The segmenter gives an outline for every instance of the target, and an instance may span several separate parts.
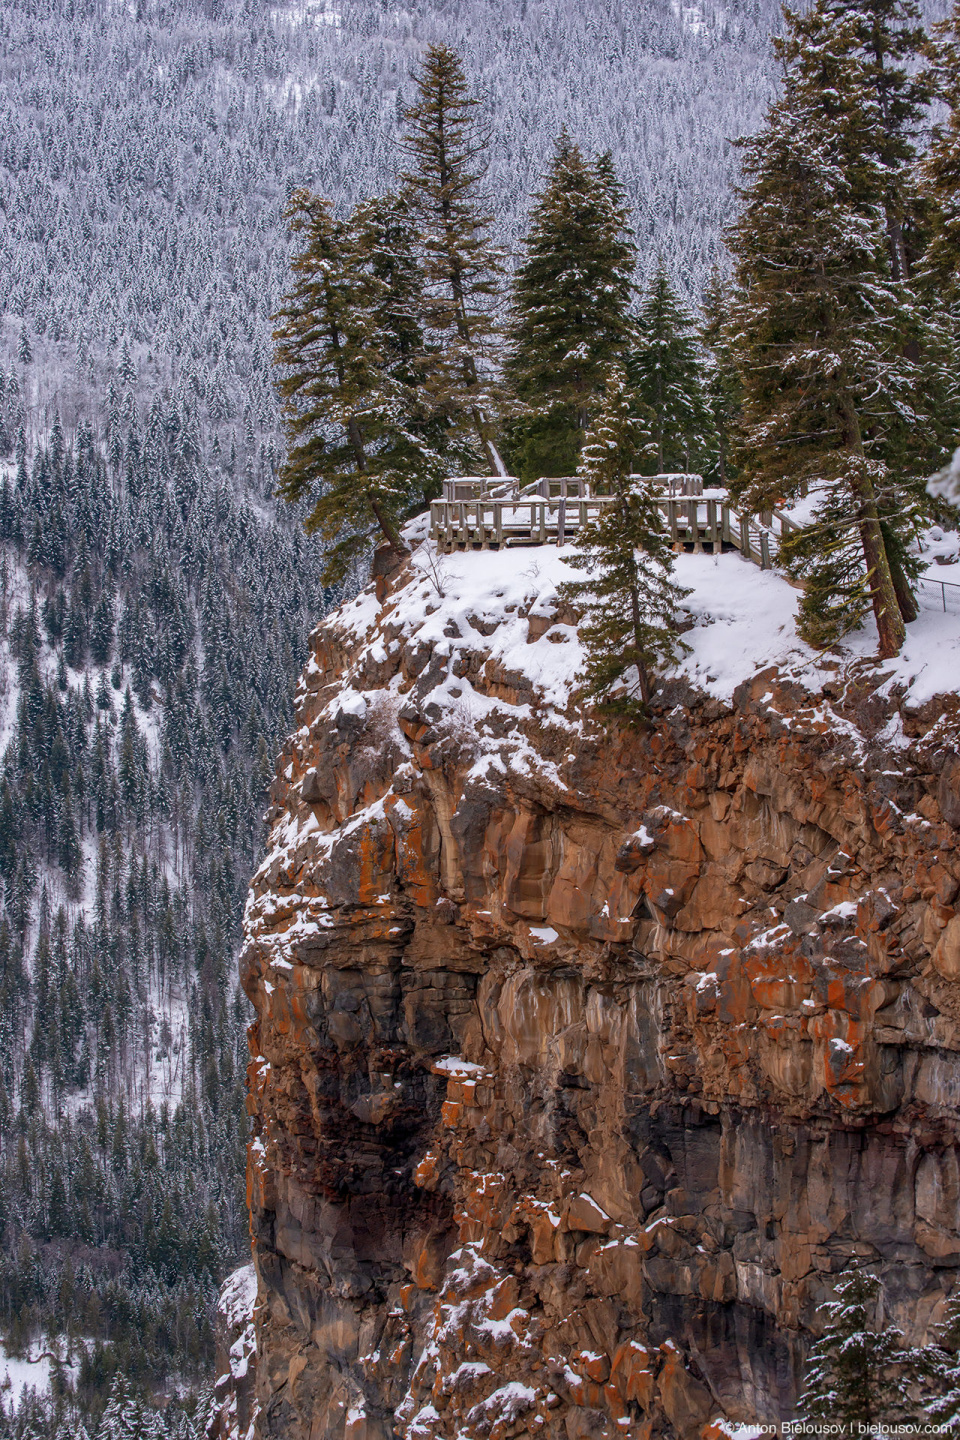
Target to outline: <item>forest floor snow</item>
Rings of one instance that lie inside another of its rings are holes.
[[[34,1359],[10,1356],[0,1343],[0,1402],[8,1414],[15,1411],[28,1388],[38,1395],[46,1394],[50,1388],[52,1369],[52,1361],[44,1355]],[[32,1341],[31,1351],[46,1350],[48,1343],[45,1337]],[[64,1366],[65,1373],[75,1381],[79,1368],[75,1362]]]

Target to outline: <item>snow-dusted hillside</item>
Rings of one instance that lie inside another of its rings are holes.
[[[644,276],[662,250],[683,288],[695,295],[719,253],[719,232],[729,217],[735,160],[726,138],[754,129],[770,91],[769,32],[780,23],[776,0],[680,8],[647,0],[569,6],[564,0],[485,0],[485,4],[392,6],[361,0],[342,6],[291,3],[211,5],[195,0],[53,7],[12,0],[0,16],[0,210],[0,369],[16,373],[28,419],[41,426],[58,410],[68,425],[97,408],[109,383],[132,390],[146,406],[162,387],[195,405],[204,426],[220,431],[225,452],[275,435],[275,410],[269,382],[270,316],[284,288],[287,247],[281,213],[288,192],[306,183],[341,207],[392,186],[398,165],[398,116],[412,93],[411,73],[426,43],[440,39],[462,51],[472,80],[486,96],[492,134],[486,187],[501,239],[513,251],[561,124],[588,149],[611,149],[635,214]]]
[[[30,1363],[43,1348],[73,1340],[74,1385],[81,1408],[94,1422],[117,1374],[155,1394],[189,1393],[213,1371],[213,1309],[219,1281],[245,1254],[248,1234],[243,1200],[246,1005],[236,986],[235,954],[242,897],[261,842],[260,818],[310,626],[324,607],[316,554],[290,515],[243,496],[237,476],[192,449],[177,412],[157,406],[143,433],[134,415],[118,422],[107,454],[86,425],[70,436],[55,422],[47,444],[0,469],[0,1195],[0,1339],[12,1367],[6,1404],[24,1392],[22,1423],[51,1424],[23,1387],[44,1390],[52,1365]]]

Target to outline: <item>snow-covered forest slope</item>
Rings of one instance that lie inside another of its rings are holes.
[[[126,343],[142,398],[161,386],[190,395],[208,420],[272,429],[268,317],[283,291],[287,246],[280,214],[286,195],[303,184],[343,206],[390,185],[395,168],[398,113],[411,96],[410,71],[428,40],[441,39],[463,53],[469,74],[488,95],[492,162],[487,183],[507,246],[515,245],[556,134],[565,123],[586,150],[611,149],[632,205],[647,272],[661,249],[687,289],[696,293],[719,254],[719,230],[730,215],[735,161],[727,139],[756,127],[770,93],[768,39],[779,18],[775,2],[674,7],[664,0],[608,0],[601,4],[514,0],[388,8],[370,0],[261,6],[250,3],[79,3],[55,7],[15,0],[0,14],[0,206],[7,222],[0,233],[0,364],[11,369],[24,331],[35,360],[27,376],[30,408],[41,418],[58,408],[67,425],[118,375]]]

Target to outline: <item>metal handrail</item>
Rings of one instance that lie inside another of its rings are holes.
[[[946,588],[952,588],[960,590],[960,583],[941,580],[936,579],[928,575],[922,575],[918,577],[920,582],[938,586],[941,588],[943,610],[946,614]]]

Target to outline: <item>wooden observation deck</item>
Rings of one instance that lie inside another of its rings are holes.
[[[439,551],[573,544],[579,530],[615,501],[611,497],[593,494],[588,484],[578,477],[544,478],[523,487],[513,478],[463,477],[445,480],[443,498],[430,503],[430,533]],[[661,475],[635,478],[638,484],[654,487],[674,550],[713,553],[735,550],[763,569],[770,569],[782,535],[799,527],[778,509],[754,517],[732,508],[726,490],[705,490],[701,477],[694,475]]]

